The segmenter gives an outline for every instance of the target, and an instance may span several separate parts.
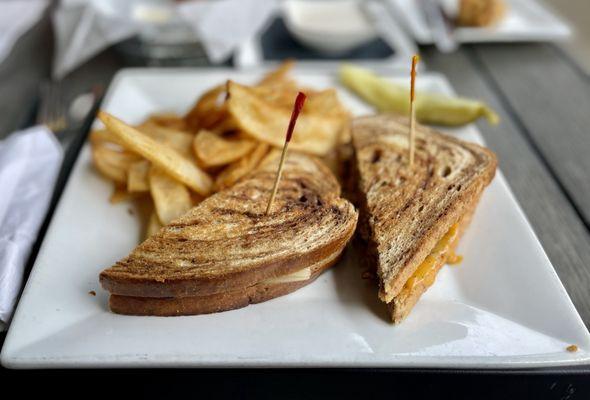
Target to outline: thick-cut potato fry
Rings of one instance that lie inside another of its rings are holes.
[[[127,191],[132,192],[146,192],[150,190],[149,181],[149,177],[150,165],[149,161],[145,160],[141,160],[130,165],[128,172],[127,179]]]
[[[138,155],[125,151],[120,151],[112,149],[105,145],[100,144],[92,146],[92,155],[94,163],[99,172],[108,178],[119,184],[126,184],[128,171],[131,165],[141,159]]]
[[[199,194],[206,195],[210,193],[212,188],[213,182],[209,175],[197,167],[197,165],[190,160],[184,157],[177,151],[169,147],[160,145],[157,141],[144,134],[115,117],[105,112],[101,111],[98,115],[99,119],[104,123],[107,128],[118,136],[128,149],[141,155],[145,158],[152,162],[152,164],[162,169],[172,177],[188,186]]]
[[[201,161],[204,166],[209,167],[219,166],[228,164],[239,159],[252,151],[256,145],[254,141],[246,139],[226,139],[218,135],[206,130],[202,130],[194,137],[193,148],[198,160]]]
[[[291,111],[284,108],[278,108],[257,96],[255,91],[248,87],[231,82],[229,86],[230,97],[227,102],[229,112],[238,124],[240,129],[257,140],[268,143],[276,147],[282,148],[285,138],[285,132],[289,122]],[[338,135],[347,122],[345,118],[303,112],[298,119],[290,145],[292,149],[321,156],[329,152],[338,143]]]
[[[152,122],[146,122],[137,126],[138,130],[160,143],[167,145],[177,151],[182,155],[189,158],[192,158],[192,144],[194,136],[192,133],[171,128],[160,126]]]
[[[174,129],[183,131],[188,129],[186,122],[183,117],[177,114],[173,113],[157,113],[152,115],[145,121],[148,123],[153,123],[159,126],[166,127]]]
[[[168,175],[162,170],[156,167],[152,167],[149,174],[150,192],[154,201],[156,212],[161,223],[166,225],[174,219],[179,217],[188,211],[192,206],[191,196],[189,190],[183,185]]]
[[[489,123],[494,125],[499,122],[499,117],[490,107],[479,101],[456,97],[451,97],[435,93],[422,92],[418,91],[416,95],[415,105],[416,117],[418,121],[424,123],[451,126],[460,126],[474,121],[481,117],[485,117]],[[404,115],[409,115],[409,88],[380,77],[365,69],[350,65],[345,65],[340,68],[339,74],[341,82],[356,94],[382,112],[391,111]]]
[[[146,239],[152,236],[159,231],[162,227],[163,226],[160,221],[156,212],[152,212],[149,218],[145,234],[145,239]]]
[[[241,178],[249,173],[256,168],[264,157],[266,156],[270,149],[270,145],[263,143],[259,143],[251,153],[232,164],[231,164],[221,171],[216,180],[216,188],[219,190],[232,186]]]

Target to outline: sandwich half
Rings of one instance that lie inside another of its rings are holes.
[[[278,167],[280,152],[274,150],[263,160],[258,168],[234,186],[210,196],[183,216],[175,220],[141,244],[126,257],[100,274],[101,285],[111,293],[109,304],[112,311],[121,314],[166,316],[200,314],[231,310],[284,295],[310,283],[336,262],[355,230],[358,215],[351,203],[340,197],[340,186],[328,168],[315,158],[296,153],[290,153],[284,165],[283,174],[272,210],[267,216],[265,212]]]
[[[379,279],[379,298],[386,303],[393,323],[399,323],[407,316],[421,296],[434,282],[439,269],[448,261],[456,261],[454,250],[462,234],[467,227],[483,191],[494,177],[497,164],[496,156],[490,150],[475,144],[466,142],[421,126],[416,127],[416,149],[414,167],[408,166],[408,121],[388,114],[354,119],[352,130],[352,142],[354,150],[353,171],[357,192],[354,197],[360,209],[359,233],[367,247],[368,261]]]

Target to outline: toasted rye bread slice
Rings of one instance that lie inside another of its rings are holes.
[[[212,196],[138,246],[131,254],[100,274],[100,280],[103,287],[115,295],[154,298],[204,296],[249,287],[263,280],[293,273],[323,260],[344,248],[356,228],[357,213],[352,204],[340,197],[340,188],[334,176],[321,162],[311,157],[293,152],[288,155],[279,189],[271,213],[266,216],[265,211],[276,174],[280,153],[276,151],[270,154],[253,173],[234,186]]]
[[[308,280],[272,284],[260,283],[249,287],[226,292],[194,297],[162,298],[135,297],[114,295],[110,296],[109,306],[112,311],[119,314],[134,315],[167,316],[194,315],[221,312],[245,307],[251,304],[255,304],[288,294],[311,283],[324,271],[336,263],[340,257],[342,251],[338,250],[333,255],[310,267],[311,275]]]
[[[388,115],[359,118],[353,121],[353,145],[355,152],[354,168],[357,179],[357,198],[361,214],[360,233],[368,242],[369,254],[373,261],[380,281],[379,297],[386,303],[392,302],[408,280],[446,232],[476,205],[481,193],[494,177],[497,164],[496,156],[486,148],[451,137],[422,126],[417,126],[415,165],[411,168],[408,164],[408,134],[407,119]]]
[[[421,282],[409,290],[402,290],[391,302],[387,303],[388,310],[391,318],[394,323],[400,323],[411,311],[421,296],[430,286],[428,283]],[[451,243],[446,252],[439,254],[433,267],[433,272],[435,276],[447,261],[449,254],[454,252],[463,234],[469,225],[479,199],[475,199],[470,209],[460,219],[458,223],[458,231],[455,240]]]

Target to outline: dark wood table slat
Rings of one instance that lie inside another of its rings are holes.
[[[476,56],[481,62],[485,74],[489,74],[503,95],[503,100],[519,119],[525,133],[561,183],[578,210],[586,225],[590,227],[590,79],[567,61],[563,59],[564,55],[551,46],[542,44],[530,45],[507,46],[489,45],[473,47]]]
[[[461,95],[481,99],[489,104],[500,114],[502,121],[499,126],[491,126],[485,122],[478,124],[488,146],[498,154],[501,169],[520,203],[586,325],[590,327],[590,235],[574,209],[542,161],[532,148],[530,143],[501,103],[497,95],[475,67],[473,66],[471,50],[465,49],[454,55],[444,55],[432,50],[424,50],[424,58],[430,70],[442,72],[447,76],[456,90]],[[590,143],[586,142],[585,148],[590,152]]]

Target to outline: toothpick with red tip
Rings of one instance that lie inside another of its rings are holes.
[[[414,162],[415,144],[415,109],[414,105],[415,95],[415,84],[416,70],[416,66],[419,60],[419,56],[415,54],[412,58],[411,75],[410,100],[410,127],[409,150],[409,165],[413,166]]]
[[[293,134],[296,122],[299,115],[306,99],[306,94],[299,92],[295,100],[294,107],[291,116],[286,135],[285,143],[283,147],[278,170],[275,180],[271,196],[268,203],[266,210],[266,214],[269,214],[271,209],[277,192],[280,179],[281,179],[283,167],[285,160],[289,143]]]

